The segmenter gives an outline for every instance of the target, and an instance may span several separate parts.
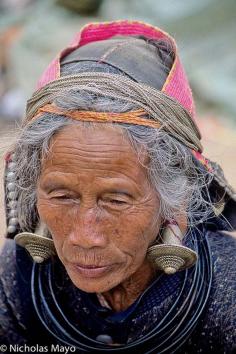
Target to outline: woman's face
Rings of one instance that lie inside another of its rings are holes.
[[[160,226],[157,217],[159,210],[159,204],[158,199],[148,181],[145,168],[139,162],[136,154],[127,139],[124,138],[120,129],[102,124],[98,127],[88,128],[77,126],[66,127],[53,138],[49,155],[43,160],[41,176],[39,180],[37,192],[38,200],[37,205],[41,220],[46,224],[52,235],[59,258],[64,265],[73,283],[79,288],[87,292],[102,292],[107,291],[126,280],[144,267],[147,248],[156,238]],[[143,164],[148,163],[144,153],[138,157]]]

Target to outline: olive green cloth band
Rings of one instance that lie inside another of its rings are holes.
[[[201,152],[202,146],[200,141],[201,136],[197,126],[186,109],[179,103],[164,93],[156,89],[145,84],[136,82],[131,79],[121,75],[107,73],[87,72],[74,75],[64,76],[51,82],[35,92],[32,97],[27,103],[25,124],[29,123],[37,113],[39,109],[49,103],[53,103],[60,93],[68,93],[71,91],[85,91],[97,95],[114,99],[119,99],[125,102],[132,103],[138,109],[142,109],[147,113],[146,118],[151,119],[160,123],[160,128],[167,132],[172,136],[189,148]]]

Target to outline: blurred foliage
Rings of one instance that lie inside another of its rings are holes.
[[[60,5],[64,6],[64,7],[76,12],[80,14],[84,14],[88,15],[93,14],[97,12],[102,2],[102,0],[57,0],[57,3]]]
[[[30,95],[35,86],[36,81],[49,62],[71,39],[85,23],[92,22],[122,19],[138,19],[160,27],[171,33],[178,43],[180,53],[198,103],[198,107],[205,109],[212,109],[216,112],[228,115],[234,119],[236,112],[236,48],[235,44],[236,30],[235,14],[236,10],[236,0],[230,0],[140,0],[38,0],[4,0],[10,7],[0,13],[0,48],[1,46],[1,37],[10,28],[22,28],[16,40],[4,45],[4,81],[7,76],[7,91],[9,86],[17,92],[17,98],[21,93],[23,102]],[[13,2],[18,2],[18,7],[10,6]],[[0,84],[0,97],[3,90]],[[98,11],[96,17],[92,11]],[[22,110],[22,103],[18,110]],[[86,12],[84,6],[88,6]],[[8,102],[12,101],[8,98]]]

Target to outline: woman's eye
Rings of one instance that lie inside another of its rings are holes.
[[[59,195],[61,196],[56,196],[53,198],[59,199],[63,199],[61,200],[66,199],[71,199],[71,196],[63,195]]]
[[[126,204],[126,202],[121,200],[112,199],[109,201],[113,204],[118,204],[119,205]]]
[[[123,206],[127,205],[127,202],[123,200],[117,199],[112,199],[108,198],[110,199],[104,199],[103,202],[108,205],[117,206]]]
[[[76,199],[76,197],[72,195],[63,194],[61,195],[51,195],[50,197],[55,200],[64,201],[75,201]]]

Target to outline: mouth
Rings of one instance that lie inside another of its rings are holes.
[[[114,266],[114,264],[110,265],[99,266],[95,265],[88,265],[76,264],[72,264],[70,268],[76,273],[88,278],[96,278],[102,276],[110,271]]]

